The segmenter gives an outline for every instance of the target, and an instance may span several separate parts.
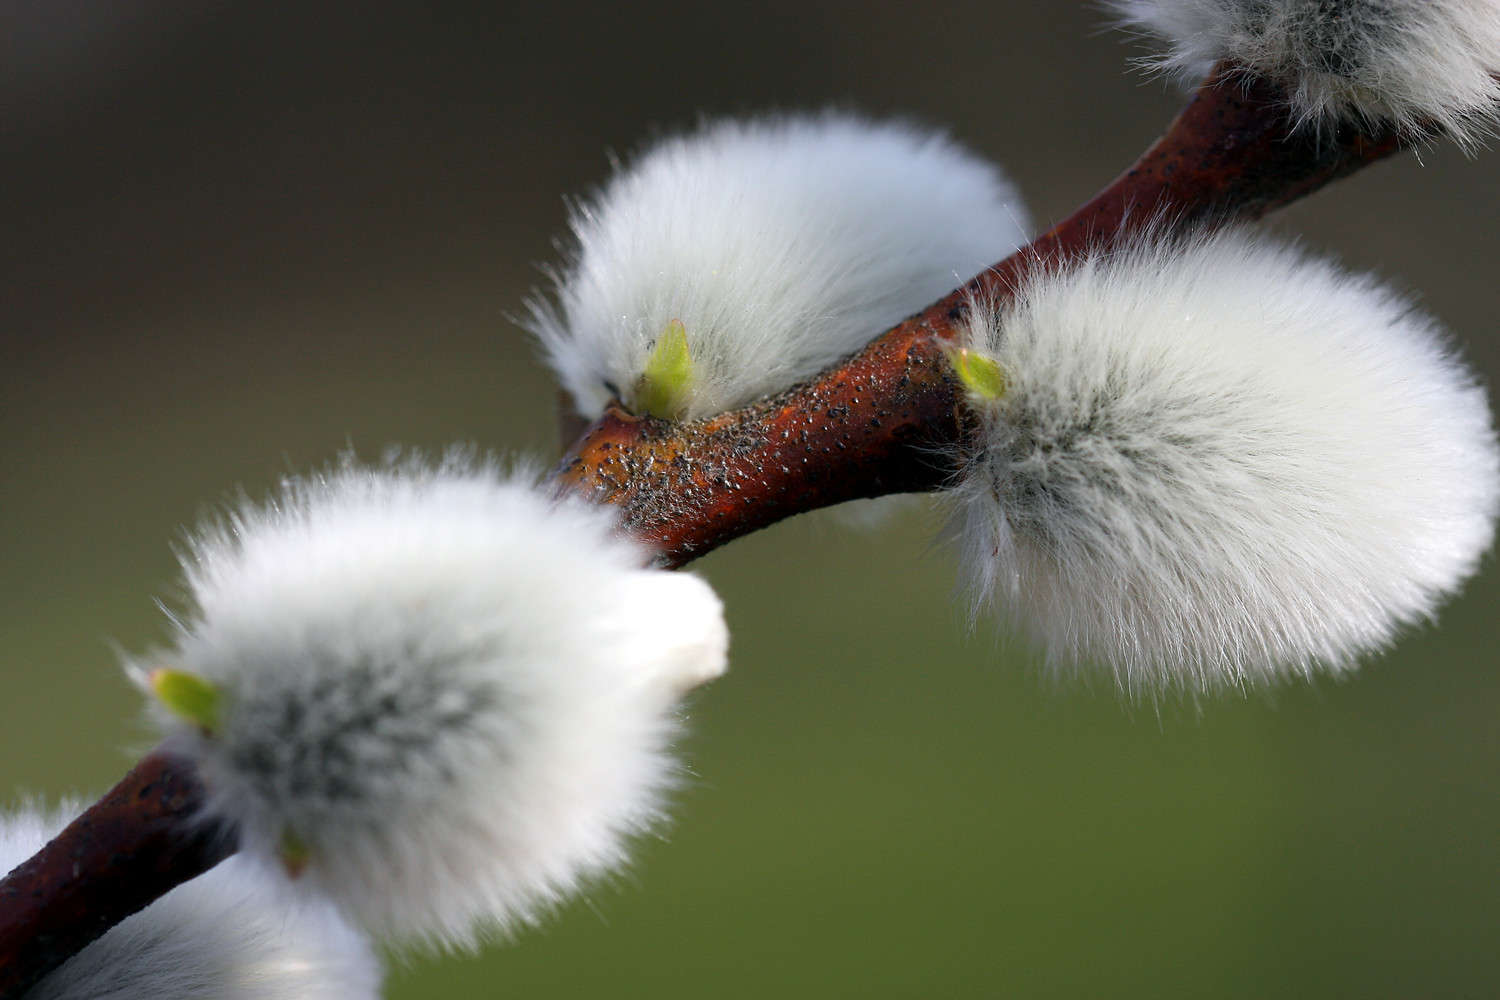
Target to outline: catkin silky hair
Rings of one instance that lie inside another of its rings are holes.
[[[613,396],[637,412],[688,418],[707,417],[787,388],[868,343],[875,336],[1024,243],[1029,221],[1018,197],[1000,171],[940,134],[910,125],[827,113],[717,121],[654,145],[572,213],[575,248],[555,279],[554,300],[534,299],[529,324],[580,414],[593,419]]]
[[[1389,122],[1408,138],[1423,139],[1435,131],[1446,134],[1471,152],[1494,128],[1500,101],[1500,3],[1491,0],[1125,0],[1113,0],[1111,5],[1125,24],[1165,38],[1168,50],[1149,64],[1197,82],[1216,62],[1227,61],[1242,71],[1265,76],[1283,87],[1296,124],[1330,133],[1349,120],[1361,124]]]
[[[485,464],[453,460],[435,466],[412,461],[372,468],[347,464],[320,476],[289,480],[269,503],[243,505],[225,523],[200,531],[183,557],[190,600],[169,647],[139,661],[135,671],[156,697],[169,748],[195,760],[209,794],[202,820],[236,830],[244,853],[295,873],[299,885],[328,894],[362,925],[386,940],[468,945],[484,930],[529,920],[585,883],[622,866],[628,837],[654,825],[679,772],[669,752],[680,694],[723,670],[727,638],[718,599],[698,577],[647,568],[648,552],[614,534],[611,511],[551,498],[524,478]]]
[[[994,362],[1004,383],[984,397],[971,395],[984,427],[955,493],[962,557],[978,604],[990,603],[1066,671],[1098,663],[1131,692],[1167,687],[1205,689],[1350,668],[1360,656],[1387,645],[1403,627],[1423,620],[1472,573],[1492,540],[1500,467],[1486,394],[1434,321],[1380,283],[1246,231],[1174,240],[1141,239],[1115,251],[1093,253],[1055,273],[1038,269],[1001,308],[974,303],[965,346]]]

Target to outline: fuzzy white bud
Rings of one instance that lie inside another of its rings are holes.
[[[206,815],[240,831],[242,851],[299,870],[299,882],[326,892],[362,925],[393,940],[468,945],[481,930],[531,918],[585,882],[620,867],[628,836],[651,827],[678,772],[668,752],[680,693],[723,671],[727,637],[719,601],[698,577],[646,568],[648,553],[613,533],[611,511],[551,498],[488,467],[451,461],[437,468],[411,463],[373,470],[346,466],[321,477],[290,481],[269,505],[242,507],[225,526],[198,535],[184,560],[193,609],[181,619],[173,647],[139,666],[166,668],[150,677],[159,697],[189,717],[166,719],[170,746],[195,758],[210,794]],[[203,679],[214,699],[185,698],[157,678],[172,671]]]
[[[973,398],[983,420],[982,444],[957,491],[964,563],[980,597],[989,599],[1064,668],[1091,661],[1105,665],[1128,692],[1165,686],[1200,689],[1348,668],[1359,655],[1388,644],[1402,627],[1425,618],[1472,573],[1491,541],[1500,489],[1500,464],[1486,396],[1434,323],[1380,284],[1243,231],[1175,242],[1146,241],[1074,262],[1060,275],[1037,273],[1023,282],[1013,302],[997,309],[975,304],[965,346],[997,362],[1005,383],[997,398]]]
[[[173,889],[144,909],[125,919],[22,994],[21,1000],[333,1000],[372,1000],[380,994],[381,968],[368,942],[344,921],[330,902],[291,896],[254,865],[234,857],[202,875]],[[9,870],[43,847],[78,810],[77,804],[67,804],[52,814],[24,807],[0,818],[0,871]]]
[[[572,213],[576,249],[556,279],[556,304],[536,299],[529,323],[581,415],[596,417],[613,396],[639,412],[690,418],[709,416],[788,388],[869,343],[875,336],[1015,250],[1029,227],[1020,199],[999,171],[938,134],[910,126],[829,114],[712,122],[696,132],[659,143],[612,179],[599,195]]]
[[[1423,138],[1435,127],[1470,149],[1493,129],[1500,103],[1500,3],[1491,0],[1125,0],[1111,0],[1123,23],[1163,36],[1171,47],[1154,65],[1196,80],[1219,60],[1230,60],[1285,87],[1297,124],[1324,130],[1345,121],[1388,121],[1412,138]]]

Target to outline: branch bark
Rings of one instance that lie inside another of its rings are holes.
[[[202,802],[203,788],[190,762],[158,752],[146,756],[112,789],[30,859],[18,866],[0,884],[0,998],[18,998],[42,977],[125,918],[143,908],[171,888],[208,870],[236,850],[232,836],[194,823],[192,818]]]
[[[657,548],[662,565],[680,566],[731,540],[792,515],[854,499],[941,489],[956,472],[951,462],[975,426],[943,352],[964,316],[970,296],[1003,302],[1024,275],[1038,268],[1057,268],[1087,249],[1125,239],[1149,227],[1171,230],[1252,220],[1402,148],[1395,132],[1371,134],[1349,129],[1333,136],[1289,132],[1285,98],[1272,86],[1221,66],[1164,134],[1133,166],[1064,221],[955,292],[889,331],[839,366],[772,399],[698,422],[678,423],[632,415],[615,406],[585,432],[552,475],[556,486],[620,508],[623,528]]]
[[[615,407],[583,434],[553,474],[554,487],[618,506],[625,529],[658,548],[663,565],[679,566],[741,536],[788,516],[853,499],[942,488],[955,471],[945,457],[958,453],[975,425],[943,353],[973,295],[1001,300],[1034,268],[1058,268],[1083,250],[1130,236],[1148,226],[1174,228],[1254,219],[1393,152],[1402,145],[1395,134],[1289,135],[1285,101],[1274,88],[1223,69],[1210,78],[1165,134],[1128,170],[1074,214],[964,287],[892,329],[841,365],[772,399],[700,422],[678,423],[635,417]],[[46,847],[0,883],[0,1000],[20,997],[29,986],[125,917],[234,852],[232,840],[192,825],[204,791],[189,763],[154,753]]]

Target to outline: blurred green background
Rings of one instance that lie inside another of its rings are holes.
[[[153,597],[176,598],[171,548],[181,530],[239,486],[258,496],[281,474],[325,462],[348,445],[371,457],[391,442],[433,448],[452,441],[555,455],[551,383],[506,312],[516,311],[563,226],[563,198],[605,178],[607,156],[708,113],[838,105],[932,121],[1009,168],[1042,225],[1059,218],[1125,166],[1173,114],[1180,97],[1125,70],[1134,49],[1088,5],[1066,3],[669,5],[314,3],[18,0],[0,14],[0,325],[0,635],[0,788],[56,794],[107,788],[147,739],[109,643],[142,650],[165,635]],[[1110,688],[1059,687],[1003,638],[965,635],[948,552],[930,542],[937,518],[911,515],[880,534],[852,534],[815,515],[743,540],[700,565],[727,600],[734,636],[732,673],[696,698],[687,755],[697,776],[665,838],[644,844],[630,873],[536,929],[477,958],[414,959],[396,968],[393,998],[640,996],[790,997],[1476,997],[1496,995],[1500,976],[1500,728],[1494,559],[1441,618],[1350,679],[1192,705],[1125,705]],[[1445,145],[1380,165],[1278,218],[1277,226],[1409,289],[1450,325],[1491,382],[1500,376],[1494,261],[1500,247],[1496,153],[1469,161]]]

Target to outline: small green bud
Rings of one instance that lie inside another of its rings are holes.
[[[220,722],[221,694],[218,688],[208,681],[194,674],[167,668],[158,668],[150,672],[147,679],[151,691],[166,708],[183,719],[197,724],[206,732],[212,732]]]
[[[650,354],[636,388],[636,402],[638,409],[652,416],[665,419],[675,419],[685,411],[692,394],[694,377],[694,365],[689,349],[685,327],[680,320],[672,319],[658,338]]]
[[[1004,369],[993,359],[965,348],[959,348],[946,351],[948,358],[961,382],[970,395],[985,401],[997,401],[1005,395],[1007,388],[1007,381]]]
[[[283,829],[277,848],[277,854],[281,863],[289,878],[297,879],[305,869],[311,857],[311,849],[290,827]]]

